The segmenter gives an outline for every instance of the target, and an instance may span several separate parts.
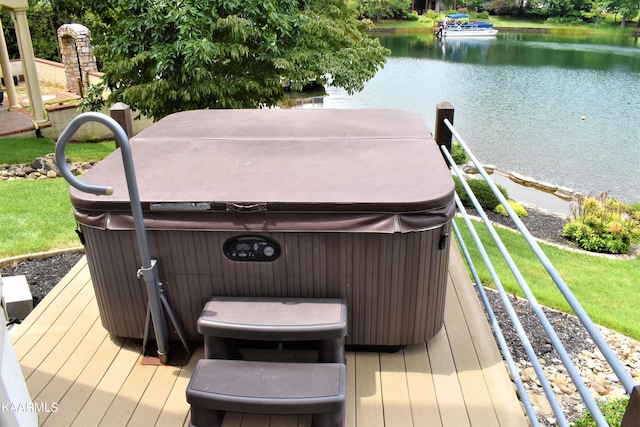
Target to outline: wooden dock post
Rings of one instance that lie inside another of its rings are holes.
[[[133,136],[133,125],[132,121],[130,108],[128,105],[121,102],[116,102],[110,109],[110,114],[113,119],[122,127],[126,134],[129,139]],[[118,142],[116,139],[116,148],[120,148]]]
[[[453,125],[454,113],[454,108],[452,104],[446,100],[436,105],[436,117],[434,138],[438,146],[445,145],[448,151],[451,152],[452,134],[450,130],[443,121],[447,118]]]
[[[636,427],[640,426],[640,386],[636,385],[631,393],[630,399],[621,422],[621,427]]]

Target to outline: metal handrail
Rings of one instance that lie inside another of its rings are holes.
[[[70,139],[83,124],[91,122],[97,122],[104,125],[112,131],[121,151],[138,245],[142,266],[138,273],[145,280],[147,291],[150,311],[156,339],[158,357],[162,363],[167,363],[169,350],[169,336],[166,319],[162,310],[162,291],[160,283],[157,264],[151,260],[146,233],[129,139],[121,126],[112,118],[103,114],[92,112],[88,112],[75,117],[67,126],[57,140],[55,154],[56,165],[65,179],[74,187],[83,192],[99,195],[109,195],[113,193],[113,187],[86,184],[73,175],[66,162],[65,151],[66,146]]]
[[[448,119],[444,122],[496,196],[505,208],[509,216],[514,223],[594,341],[629,395],[637,388],[632,377],[608,345],[593,322],[588,316],[537,242],[521,221],[513,209]],[[590,413],[598,426],[608,425],[597,404],[591,395],[557,335],[513,260],[469,187],[445,146],[440,147],[452,169],[459,178],[464,188],[523,292],[561,359]],[[529,353],[527,335],[518,326],[518,322],[508,297],[488,258],[472,224],[468,220],[468,215],[457,197],[456,202],[465,221],[495,283],[503,303],[517,331],[529,358],[560,425],[568,425],[564,416],[558,414],[554,403],[557,399],[550,387],[545,386],[546,379],[534,353]],[[483,289],[467,251],[457,228],[454,223],[454,230],[467,260],[487,310],[491,310],[489,303],[483,293]],[[513,378],[519,378],[518,373],[512,371]],[[514,368],[507,359],[507,364],[510,370]],[[520,393],[526,408],[526,398]],[[531,413],[527,407],[527,412],[532,422]]]
[[[561,407],[538,359],[531,343],[511,303],[499,277],[475,229],[471,223],[468,215],[457,194],[455,197],[458,208],[462,214],[485,263],[495,285],[505,309],[519,337],[525,351],[540,382],[542,388],[560,427],[561,426],[569,426],[569,423],[565,416]],[[464,179],[460,179],[463,185],[476,210],[485,214],[472,191]],[[466,249],[466,246],[460,235],[456,233],[459,244]],[[461,178],[461,171],[455,165],[451,167],[457,175]],[[482,286],[478,277],[476,275],[476,286],[479,290]],[[517,369],[511,372],[514,378],[520,378]],[[453,161],[449,153],[443,150],[444,154],[451,163]],[[523,396],[523,402],[529,400],[528,396],[526,392],[520,396]],[[532,424],[533,422],[532,413],[528,411]],[[485,215],[484,223],[488,224],[488,220]],[[484,301],[486,307],[489,301]]]
[[[522,381],[510,350],[504,337],[504,335],[489,301],[472,259],[462,237],[459,229],[454,220],[452,226],[459,246],[474,278],[474,282],[484,304],[492,329],[493,329],[507,366],[510,372],[529,418],[534,427],[539,425],[533,406]],[[478,236],[470,222],[470,217],[465,213],[463,217],[467,225],[472,232],[473,238],[481,252],[483,259],[487,263],[488,256]],[[555,397],[551,409],[555,412],[560,412],[560,419],[565,418],[562,414],[560,406]],[[464,210],[457,193],[454,198],[459,209]],[[508,306],[507,310],[511,319],[514,313],[512,306]],[[524,348],[528,355],[532,344],[528,343]],[[518,326],[516,328],[524,332],[518,319],[516,321]],[[492,276],[496,273],[492,267],[490,270]]]

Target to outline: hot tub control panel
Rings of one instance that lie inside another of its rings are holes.
[[[241,235],[229,239],[224,243],[223,250],[226,257],[234,261],[274,261],[280,256],[280,245],[274,240],[266,237],[254,235]]]

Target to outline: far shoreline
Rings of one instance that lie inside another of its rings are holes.
[[[422,34],[435,33],[436,29],[435,27],[431,27],[425,26],[424,28],[418,27],[383,27],[381,28],[375,27],[367,32],[371,33],[381,33],[404,34]],[[549,34],[552,32],[552,28],[532,28],[510,27],[503,27],[495,26],[499,31],[513,33]]]
[[[550,34],[576,33],[609,35],[612,34],[627,35],[630,37],[640,38],[640,27],[634,22],[629,22],[627,27],[623,28],[612,26],[592,27],[587,24],[570,26],[548,23],[538,23],[534,21],[514,21],[513,25],[503,19],[498,19],[498,22],[493,21],[494,27],[502,32],[511,33]],[[395,20],[381,20],[374,23],[374,27],[366,32],[373,33],[422,34],[435,33],[436,27],[431,27],[423,23],[417,21]],[[493,22],[490,16],[488,21]]]

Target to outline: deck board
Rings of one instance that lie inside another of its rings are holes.
[[[90,281],[89,270],[85,267],[79,271],[76,265],[59,284],[55,286],[52,290],[27,317],[20,326],[11,333],[16,352],[20,354],[25,354],[38,343],[38,350],[42,351],[45,347],[40,344],[41,340],[46,337],[45,332],[55,325],[58,319],[63,313],[68,312],[72,315],[77,314],[75,309],[69,310],[69,302],[74,301],[77,294],[83,290],[92,293],[91,286],[87,286]]]
[[[189,419],[188,414],[190,407],[186,401],[185,394],[192,373],[198,360],[204,357],[204,351],[200,347],[192,356],[187,365],[181,368],[165,403],[162,411],[156,423],[156,426],[163,427],[174,427],[183,424],[188,425]]]
[[[124,344],[120,349],[110,365],[98,382],[90,395],[73,421],[72,426],[83,426],[95,424],[97,420],[101,420],[120,389],[129,376],[133,373],[136,366],[138,370],[147,368],[148,367],[137,364],[140,358],[140,347],[128,340]],[[93,368],[88,365],[87,369]]]
[[[84,257],[43,300],[22,324],[10,334],[33,400],[37,403],[57,404],[57,411],[39,412],[40,425],[60,426],[79,425],[122,426],[189,426],[189,410],[185,390],[196,363],[203,355],[202,348],[196,349],[188,364],[182,367],[142,365],[139,342],[111,337],[102,326],[86,262]],[[346,427],[405,426],[526,426],[526,420],[483,313],[458,253],[454,250],[451,257],[445,312],[445,327],[427,343],[411,345],[395,353],[347,352],[347,386]],[[228,413],[223,427],[282,426],[310,427],[310,416],[268,416]],[[248,349],[243,351],[245,358],[294,361],[312,361],[318,354],[312,351],[287,351]]]
[[[140,398],[148,387],[156,370],[157,366],[141,366],[137,369],[133,370],[127,378],[108,408],[102,419],[102,425],[115,427],[120,426],[127,425],[138,405]],[[141,364],[141,355],[135,364]]]
[[[384,425],[384,414],[382,406],[380,367],[379,354],[375,353],[355,353],[355,362],[356,382],[355,386],[356,396],[356,425],[361,426],[368,426],[375,427]]]
[[[43,359],[45,355],[37,349],[33,349],[22,359],[23,367],[30,367],[22,370],[24,375],[26,371],[31,371],[30,375],[25,375],[30,392],[35,395],[39,395],[41,392],[58,373],[62,368],[64,364],[73,354],[76,348],[81,345],[83,339],[87,336],[96,320],[97,307],[91,304],[91,299],[87,304],[82,312],[75,318],[75,322],[69,326],[68,331],[64,337],[53,343],[54,346],[50,353]],[[46,342],[44,339],[41,344],[46,347],[51,346],[51,342]],[[58,334],[47,334],[48,338]]]
[[[441,425],[441,419],[434,384],[432,380],[431,367],[424,343],[411,346],[404,349],[405,360],[405,364],[407,371],[407,380],[410,396],[410,404],[412,409],[413,419],[413,425],[416,427],[424,427]]]
[[[152,422],[154,426],[161,413],[165,402],[166,402],[176,380],[176,375],[177,368],[169,369],[164,369],[168,367],[155,367],[155,371],[149,384],[137,405],[136,410],[131,419],[130,423],[133,425],[141,425]]]
[[[32,391],[31,396],[34,401],[43,402],[60,402],[73,385],[82,371],[83,367],[86,366],[105,340],[107,335],[99,320],[96,318],[89,331],[70,357],[66,360],[64,364],[42,391],[38,394]],[[50,413],[44,413],[40,415],[40,422],[43,423]]]
[[[453,286],[450,292],[455,292],[455,300],[459,301],[465,320],[465,324],[469,331],[475,352],[486,387],[500,425],[505,426],[511,426],[522,425],[522,410],[517,410],[517,406],[521,407],[514,394],[514,388],[497,346],[491,329],[488,322],[478,320],[486,318],[479,302],[474,288],[467,275],[460,252],[454,249],[451,253],[451,264],[460,266],[463,268],[450,268],[449,272]]]
[[[404,357],[404,351],[400,351],[393,353],[386,353],[380,354],[380,377],[384,411],[384,425],[388,427],[401,427],[413,425],[411,406],[406,404],[410,399]]]
[[[461,392],[465,402],[470,424],[476,426],[495,426],[499,425],[481,370],[478,359],[464,354],[465,349],[473,348],[472,339],[466,324],[459,301],[455,298],[448,298],[445,307],[445,318],[450,319],[447,323],[447,332],[454,364],[456,369]]]
[[[57,400],[59,411],[50,413],[43,425],[58,426],[66,426],[71,425],[80,410],[97,387],[102,377],[105,373],[120,351],[121,347],[112,341],[105,330],[102,336],[103,338],[99,346],[84,366],[79,365],[76,369],[81,370],[80,374],[73,382],[61,398]],[[46,415],[46,414],[39,413],[39,416]]]
[[[428,342],[426,346],[431,368],[431,374],[434,385],[436,398],[441,419],[441,426],[461,427],[470,425],[466,410],[462,393],[460,387],[455,365],[448,340],[447,327],[446,323],[442,331]]]

